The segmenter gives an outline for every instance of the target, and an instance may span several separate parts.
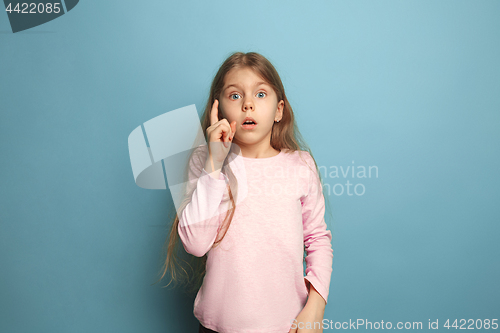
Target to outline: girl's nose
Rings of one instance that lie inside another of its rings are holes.
[[[254,108],[252,103],[251,100],[247,100],[249,101],[245,101],[243,107],[243,108],[245,111],[249,110],[253,110]]]

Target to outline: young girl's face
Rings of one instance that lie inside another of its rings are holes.
[[[223,117],[227,119],[229,123],[236,121],[236,131],[233,142],[245,145],[251,145],[260,143],[265,141],[270,142],[271,131],[274,122],[281,119],[283,110],[284,100],[278,102],[276,93],[272,87],[268,84],[250,68],[235,68],[228,72],[226,75],[223,89],[219,98],[219,107]],[[243,125],[247,117],[251,117],[257,125],[252,128]]]

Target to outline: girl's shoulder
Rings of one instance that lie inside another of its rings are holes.
[[[308,174],[311,179],[315,178],[318,179],[318,171],[317,166],[315,160],[312,155],[307,151],[297,150],[293,151],[289,150],[284,154],[288,154],[288,157],[285,162],[287,165],[296,164],[300,169],[304,169],[305,174]]]
[[[286,158],[286,163],[293,163],[307,165],[311,167],[315,167],[315,163],[313,158],[311,154],[307,151],[297,150],[293,150],[285,148],[282,149],[283,154]]]

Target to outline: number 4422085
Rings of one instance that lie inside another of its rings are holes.
[[[21,6],[18,2],[13,10],[10,2],[6,8],[6,11],[10,13],[15,12],[28,14],[47,13],[47,14],[54,13],[58,14],[61,10],[60,3],[37,3],[39,4],[33,3],[22,3]]]
[[[449,329],[451,328],[460,329],[497,329],[498,327],[497,319],[483,319],[485,320],[479,319],[474,320],[472,319],[467,320],[465,319],[455,319],[452,325],[450,325],[450,320],[449,318],[443,326]]]

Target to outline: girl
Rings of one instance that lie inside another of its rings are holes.
[[[290,333],[322,332],[322,322],[329,291],[333,256],[331,236],[324,219],[325,205],[320,176],[314,158],[301,139],[279,75],[271,63],[260,54],[236,52],[227,58],[218,71],[213,81],[202,121],[208,144],[195,148],[189,160],[186,199],[176,215],[167,243],[167,255],[161,280],[169,267],[173,280],[177,280],[175,252],[179,237],[186,252],[198,258],[199,272],[194,272],[197,287],[202,282],[194,302],[194,314],[200,323],[199,332],[241,333]],[[304,249],[306,250],[306,277],[303,271]]]

